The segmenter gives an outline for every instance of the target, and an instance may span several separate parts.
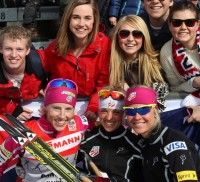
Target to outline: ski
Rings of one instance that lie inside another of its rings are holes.
[[[14,117],[12,115],[6,114],[6,117],[12,124],[14,126],[24,135],[28,138],[30,142],[31,142],[39,148],[43,149],[52,156],[53,156],[53,158],[67,169],[71,173],[76,177],[78,177],[80,176],[80,172],[70,163],[65,159],[57,153],[46,143],[42,140],[33,132],[27,127]]]
[[[31,154],[40,162],[45,165],[54,173],[63,180],[68,182],[72,182],[79,181],[79,178],[86,182],[91,182],[91,180],[85,176],[80,176],[80,172],[73,166],[58,154],[56,153],[44,142],[34,133],[29,129],[22,124],[17,119],[10,115],[6,115],[6,119],[8,119],[15,126],[16,122],[21,124],[17,125],[16,129],[8,124],[7,122],[3,120],[3,118],[0,119],[0,126],[11,135],[13,139],[29,152]],[[63,161],[64,163],[66,165],[63,165]]]
[[[70,177],[70,174],[69,174],[65,171],[58,165],[51,159],[53,159],[52,156],[47,156],[47,154],[43,151],[34,146],[27,138],[16,129],[11,126],[5,121],[1,118],[0,121],[0,126],[9,134],[10,134],[15,141],[20,144],[20,146],[24,148],[32,155],[42,164],[46,166],[60,178],[65,181],[68,182],[74,182],[73,178]]]

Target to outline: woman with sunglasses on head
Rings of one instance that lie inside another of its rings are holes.
[[[83,133],[87,128],[88,125],[87,120],[84,116],[80,117],[74,114],[74,108],[75,108],[78,90],[76,85],[73,81],[66,79],[54,79],[48,83],[46,89],[44,98],[44,102],[41,109],[42,117],[38,120],[32,120],[25,123],[25,125],[29,128],[35,133],[44,141],[50,145],[54,150],[69,161],[70,163],[75,164],[76,162],[76,154],[79,148],[80,142],[83,137]],[[22,148],[9,136],[0,147],[0,153],[1,159],[0,172],[0,177],[6,171],[15,167],[16,164],[19,160],[19,155],[21,160],[21,166],[17,166],[17,174],[22,178],[24,182],[34,182],[38,181],[42,182],[53,181],[60,181],[46,166],[42,164],[35,158],[30,154]],[[6,118],[1,115],[1,118]],[[2,177],[0,180],[4,180]]]
[[[98,110],[98,104],[97,93],[99,89],[108,84],[109,65],[110,49],[110,42],[109,38],[102,33],[98,32],[99,24],[99,14],[97,6],[95,0],[70,0],[64,11],[56,39],[44,50],[40,50],[38,51],[42,59],[45,71],[49,74],[50,80],[59,77],[70,79],[76,82],[79,88],[78,99],[86,100],[89,102],[87,108],[82,108],[80,114],[84,114],[94,121],[96,118],[96,114],[95,114]]]
[[[193,105],[197,99],[199,94],[200,82],[200,56],[199,58],[200,50],[200,35],[199,22],[198,18],[199,16],[199,12],[196,6],[190,1],[181,1],[174,4],[171,9],[169,15],[168,21],[170,30],[173,36],[173,38],[164,45],[161,50],[160,55],[161,64],[166,74],[166,77],[169,83],[170,90],[174,92],[182,93],[182,95],[186,95],[186,93],[193,93],[190,95],[183,101],[182,105],[185,106]],[[200,105],[200,98],[199,103]]]
[[[127,117],[127,121],[130,126],[138,135],[139,139],[138,144],[140,147],[143,161],[142,164],[142,170],[144,177],[143,182],[170,182],[174,181],[179,182],[198,182],[200,179],[200,157],[195,146],[186,136],[179,132],[169,128],[161,124],[158,108],[157,99],[157,94],[152,88],[144,86],[138,86],[136,87],[132,87],[127,90],[125,102],[125,113]]]
[[[161,73],[161,67],[158,60],[158,54],[153,50],[152,45],[150,40],[150,36],[146,25],[144,21],[139,16],[133,15],[129,15],[120,19],[114,29],[112,37],[111,54],[110,79],[110,85],[116,86],[120,86],[126,89],[129,87],[134,86],[139,84],[143,84],[155,88],[159,94],[159,98],[160,108],[164,109],[164,99],[167,94],[168,90]]]
[[[141,175],[141,162],[140,151],[135,144],[136,140],[135,136],[127,129],[125,129],[123,125],[124,115],[123,107],[124,105],[124,91],[118,88],[112,87],[106,87],[99,91],[99,126],[90,131],[86,131],[85,138],[81,143],[80,151],[78,157],[77,162],[80,162],[77,164],[82,170],[84,169],[89,173],[93,172],[89,164],[88,164],[90,160],[94,162],[101,172],[105,172],[112,182],[124,182],[129,181],[136,182],[143,181]],[[80,167],[79,164],[83,164]]]

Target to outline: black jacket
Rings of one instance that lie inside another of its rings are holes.
[[[82,166],[82,170],[86,170],[90,174],[94,173],[90,167],[89,167],[86,158],[87,154],[90,158],[97,166],[100,170],[107,173],[109,177],[112,182],[127,182],[125,181],[133,182],[142,181],[141,167],[141,160],[140,151],[134,143],[137,143],[136,139],[132,133],[122,127],[119,128],[115,131],[110,133],[105,131],[103,127],[99,127],[87,132],[85,139],[81,144],[80,151],[78,157],[78,161],[85,161]]]
[[[146,23],[148,28],[148,30],[150,34],[151,42],[153,46],[156,51],[160,51],[163,45],[167,42],[172,38],[171,31],[170,33],[169,27],[167,21],[163,24],[162,28],[156,33],[158,35],[155,35],[155,30],[151,27],[149,17],[146,12],[141,15],[141,16]]]
[[[143,174],[145,179],[144,182],[168,182],[181,181],[185,181],[184,179],[188,178],[188,181],[192,181],[197,182],[199,180],[195,180],[195,173],[197,173],[198,178],[200,181],[200,158],[194,145],[186,136],[179,132],[171,129],[165,126],[161,126],[161,128],[156,131],[151,137],[147,139],[142,138],[139,142],[140,147],[141,145],[141,150],[143,158]]]

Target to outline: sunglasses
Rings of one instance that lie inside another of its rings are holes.
[[[61,79],[54,79],[49,82],[46,88],[46,89],[50,88],[54,87],[52,88],[64,86],[70,89],[76,90],[76,92],[78,92],[78,88],[75,82],[71,81],[72,80],[65,79],[59,78]]]
[[[133,30],[132,32],[128,30],[120,30],[118,33],[118,34],[121,39],[125,39],[126,38],[130,36],[128,35],[132,34],[133,37],[137,39],[139,39],[143,37],[143,33],[141,31],[137,30]]]
[[[187,27],[194,27],[196,22],[199,20],[195,19],[187,19],[183,20],[179,19],[173,19],[172,18],[171,23],[173,27],[178,27],[182,26],[183,22],[184,22]]]
[[[109,97],[110,96],[113,98],[111,99],[118,100],[123,100],[124,98],[124,94],[122,92],[116,91],[104,90],[100,90],[98,93],[99,97],[104,99]]]
[[[152,108],[156,106],[157,105],[147,105],[149,106],[144,106],[136,108],[130,107],[124,107],[126,115],[131,116],[135,116],[137,113],[141,115],[145,115],[150,112]]]

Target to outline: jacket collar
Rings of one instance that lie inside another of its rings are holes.
[[[168,129],[169,128],[161,124],[161,126],[156,127],[152,132],[151,136],[148,138],[143,138],[140,134],[140,137],[139,135],[140,139],[138,143],[140,146],[145,146],[149,144],[152,145],[158,143],[161,139]]]
[[[119,127],[119,128],[112,132],[107,132],[101,125],[99,128],[99,132],[102,137],[106,139],[110,139],[112,140],[120,138],[126,134],[127,130],[122,126]]]

